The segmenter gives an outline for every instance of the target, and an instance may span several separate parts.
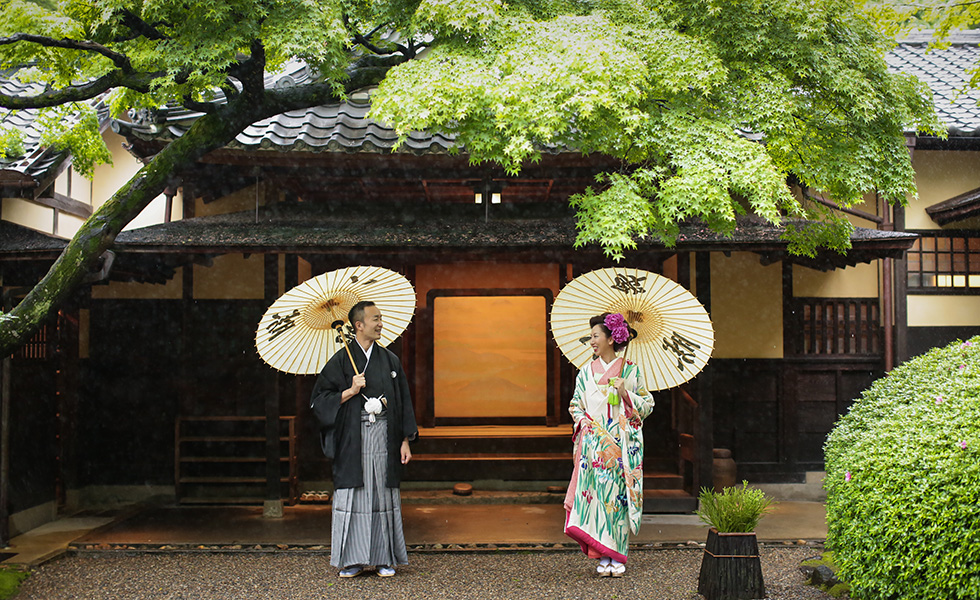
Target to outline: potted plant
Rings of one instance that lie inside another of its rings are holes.
[[[700,519],[710,527],[700,570],[698,592],[708,600],[741,600],[761,598],[766,596],[755,530],[760,520],[775,503],[760,490],[747,487],[747,482],[743,481],[741,487],[727,487],[719,493],[702,487],[697,514]]]

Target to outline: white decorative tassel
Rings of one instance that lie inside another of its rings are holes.
[[[383,409],[382,399],[375,397],[367,398],[364,407],[365,411],[369,414],[369,420],[372,424],[376,422],[376,417]]]

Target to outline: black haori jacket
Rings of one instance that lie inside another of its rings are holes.
[[[399,487],[403,465],[400,459],[400,447],[403,439],[415,440],[418,432],[407,379],[398,357],[382,346],[375,344],[366,373],[366,387],[359,393],[341,405],[341,393],[351,387],[354,371],[346,350],[340,350],[325,364],[318,377],[312,393],[311,408],[321,424],[321,444],[325,455],[333,460],[333,477],[335,489],[363,487],[361,428],[361,413],[366,398],[384,395],[387,400],[387,446],[388,452],[386,486],[390,488]],[[356,343],[351,345],[351,353],[359,371],[364,372],[366,357]]]

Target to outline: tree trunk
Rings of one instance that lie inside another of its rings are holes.
[[[757,540],[755,533],[720,533],[714,528],[710,528],[700,570],[698,592],[708,600],[744,600],[765,598],[765,591]]]

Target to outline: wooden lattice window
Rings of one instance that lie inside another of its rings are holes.
[[[920,237],[908,251],[907,258],[908,288],[910,292],[937,292],[945,294],[954,293],[980,293],[980,238],[973,235],[939,235],[919,232]]]
[[[877,298],[796,298],[795,314],[797,318],[797,334],[795,338],[795,354],[806,355],[878,355],[881,351],[879,306]]]
[[[32,359],[41,360],[49,358],[51,349],[51,337],[55,328],[45,325],[40,328],[30,340],[14,352],[13,357],[15,359],[28,360]]]

